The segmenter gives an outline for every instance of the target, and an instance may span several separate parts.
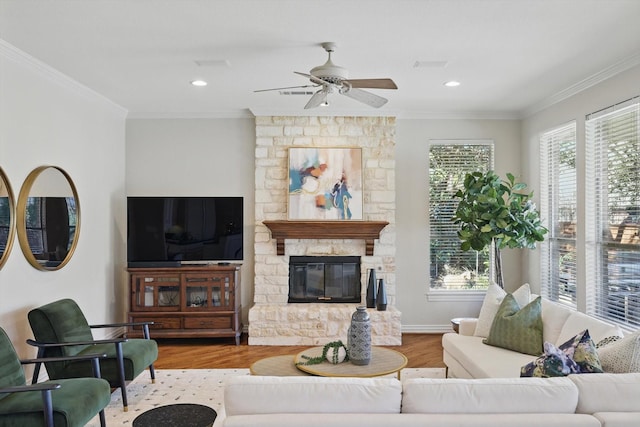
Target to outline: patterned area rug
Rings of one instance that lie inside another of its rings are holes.
[[[180,403],[193,403],[205,405],[215,409],[218,415],[213,427],[220,427],[224,418],[223,403],[223,390],[225,379],[231,376],[249,375],[249,369],[190,369],[186,370],[156,370],[156,381],[153,385],[147,372],[142,374],[127,386],[129,409],[127,413],[123,411],[120,391],[116,390],[112,395],[111,402],[105,411],[106,421],[108,427],[131,426],[134,419],[144,412],[159,406]],[[445,378],[445,368],[406,368],[401,371],[401,378]],[[92,427],[99,427],[99,421],[96,416],[87,426]],[[396,374],[391,374],[390,377],[396,377]]]

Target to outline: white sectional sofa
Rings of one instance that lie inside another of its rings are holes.
[[[488,345],[483,343],[484,336],[474,336],[479,319],[461,319],[458,333],[445,333],[442,338],[443,354],[443,360],[447,367],[447,376],[454,378],[497,378],[520,377],[520,368],[538,357]],[[591,337],[595,343],[611,336],[623,336],[623,331],[618,327],[550,301],[543,298],[542,306],[543,340],[558,346],[587,328]]]
[[[344,427],[358,425],[374,427],[410,427],[415,426],[462,427],[539,427],[635,427],[640,426],[640,374],[583,374],[560,378],[410,379],[401,382],[393,378],[343,378],[239,376],[229,378],[225,387],[224,404],[224,427],[247,427],[251,426],[272,427]]]

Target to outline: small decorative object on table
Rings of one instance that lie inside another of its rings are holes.
[[[371,328],[370,317],[365,306],[358,306],[352,317],[351,324],[349,328],[348,343],[348,356],[352,364],[357,365],[369,365],[371,358]]]
[[[366,293],[366,304],[367,308],[376,308],[376,272],[373,268],[369,270],[368,283]]]
[[[378,280],[378,288],[376,302],[376,307],[378,311],[385,311],[387,307],[387,298],[384,280],[382,278]]]
[[[301,356],[306,362],[298,362],[297,365],[312,365],[319,364],[325,361],[335,364],[341,363],[349,359],[347,348],[342,341],[334,341],[326,344],[323,348],[322,355],[317,357],[311,357],[303,355]]]

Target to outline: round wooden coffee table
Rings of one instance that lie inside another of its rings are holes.
[[[310,374],[315,375],[329,377],[373,377],[396,373],[400,379],[400,371],[407,365],[408,361],[405,355],[397,351],[382,347],[377,347],[373,346],[371,360],[368,365],[355,365],[347,361],[342,363],[336,364],[325,362],[314,365],[302,365],[306,360],[301,356],[314,357],[322,356],[323,347],[316,347],[305,350],[297,354],[294,359],[297,369],[301,370]]]
[[[261,359],[254,363],[250,367],[250,372],[252,375],[271,376],[299,376],[312,375],[298,369],[297,368],[294,362],[295,355],[283,355],[281,356],[274,356]]]

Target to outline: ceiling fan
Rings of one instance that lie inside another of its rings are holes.
[[[305,109],[315,108],[321,105],[328,105],[327,96],[332,93],[338,93],[376,108],[383,106],[388,100],[384,98],[363,89],[397,89],[396,85],[391,78],[363,79],[348,79],[348,69],[335,65],[330,58],[337,45],[331,41],[320,44],[328,54],[328,59],[325,64],[312,68],[308,74],[300,72],[294,71],[294,73],[308,78],[313,84],[309,85],[296,86],[257,90],[253,92],[259,92],[312,87],[319,88],[312,96],[305,106]]]

